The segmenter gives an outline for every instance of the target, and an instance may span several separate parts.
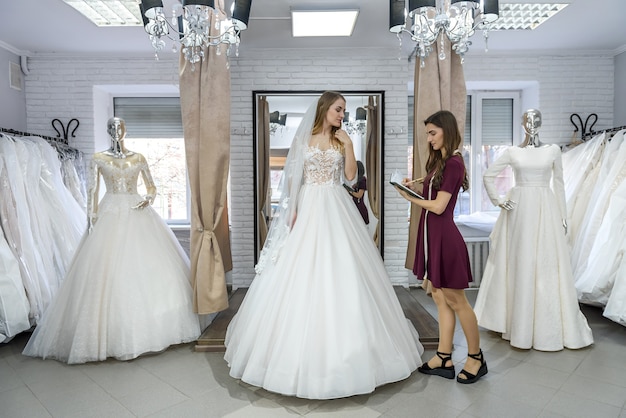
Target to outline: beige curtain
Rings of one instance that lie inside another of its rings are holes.
[[[225,277],[225,272],[233,268],[230,246],[227,203],[227,181],[229,169],[230,149],[230,77],[224,48],[221,55],[217,55],[215,47],[204,51],[205,56],[204,60],[193,65],[185,60],[181,52],[179,64],[181,105],[185,142],[186,157],[191,191],[191,231],[190,242],[191,278],[194,294],[194,310],[199,314],[208,314],[226,309],[229,305]],[[212,32],[216,30],[212,24]]]
[[[369,96],[367,108],[366,155],[367,179],[368,199],[373,215],[379,220],[376,229],[374,236],[374,241],[378,246],[380,238],[381,218],[379,213],[381,194],[381,166],[380,161],[382,157],[379,142],[379,122],[378,118],[379,110],[378,104],[374,96]]]
[[[269,117],[269,106],[266,96],[260,96],[258,100],[257,119],[257,159],[256,163],[257,167],[257,215],[257,251],[260,251],[266,239],[268,228],[265,209],[269,190],[270,180],[270,140]]]
[[[425,61],[425,66],[421,69],[419,57],[415,59],[416,65],[414,83],[414,105],[413,154],[413,178],[423,177],[426,173],[425,168],[429,153],[425,129],[423,122],[430,115],[440,110],[449,110],[454,114],[458,122],[461,135],[464,131],[466,102],[466,88],[462,64],[459,56],[452,51],[450,43],[446,36],[444,48],[446,56],[445,60],[439,60],[438,56],[441,46],[440,38],[433,46],[433,50]],[[411,210],[408,245],[405,265],[406,269],[412,269],[414,264],[417,234],[421,210],[417,205],[411,205]]]

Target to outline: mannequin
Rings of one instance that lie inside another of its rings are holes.
[[[541,126],[542,122],[542,117],[540,111],[536,109],[527,109],[522,116],[522,124],[525,134],[525,138],[524,142],[519,147],[524,147],[528,146],[533,147],[539,147],[545,145],[539,141],[538,131]]]
[[[126,128],[125,121],[118,117],[111,117],[107,123],[107,131],[111,140],[110,148],[102,152],[94,154],[93,160],[103,160],[108,164],[120,166],[124,164],[131,164],[136,163],[143,158],[141,155],[127,149],[124,144],[124,140],[126,133]],[[88,198],[88,231],[90,234],[97,219],[97,203],[99,187],[98,186],[99,179],[97,170],[94,170],[95,177],[93,180],[95,185],[90,190]],[[142,209],[152,204],[156,193],[156,187],[151,180],[145,183],[147,193],[142,200],[132,207],[134,209]]]
[[[561,151],[557,144],[540,144],[537,131],[541,125],[541,113],[535,109],[530,109],[523,114],[522,125],[526,134],[525,141],[518,147],[509,147],[486,170],[483,177],[485,188],[491,201],[502,208],[490,237],[490,250],[474,308],[480,326],[499,333],[516,348],[546,351],[581,348],[593,344],[593,336],[586,319],[580,310],[572,273],[569,248],[561,225],[566,228],[566,209]],[[495,185],[496,177],[507,166],[512,168],[515,178],[515,185],[502,197]]]
[[[542,124],[542,116],[539,110],[530,108],[522,116],[522,124],[525,134],[524,142],[519,147],[532,147],[537,148],[547,146],[539,140],[538,131]],[[515,202],[507,199],[507,200],[498,206],[506,210],[511,210],[515,207]],[[567,221],[564,217],[561,221],[566,235],[567,233]]]
[[[88,232],[83,237],[57,295],[44,314],[23,352],[27,356],[57,359],[70,364],[104,360],[111,357],[121,360],[129,360],[148,352],[159,352],[174,344],[186,343],[195,340],[200,334],[199,318],[193,311],[193,300],[188,257],[169,227],[151,206],[157,192],[145,157],[140,153],[127,150],[123,142],[126,131],[124,120],[115,117],[108,120],[107,131],[112,139],[110,149],[93,154],[91,180],[88,196]],[[143,197],[138,191],[138,176],[142,176],[146,193]],[[106,192],[99,200],[100,180],[104,181]]]
[[[538,147],[543,145],[539,140],[538,131],[541,126],[542,122],[541,112],[536,109],[527,109],[522,116],[522,124],[525,134],[524,142],[519,147]],[[501,208],[508,211],[514,209],[516,202],[509,199],[507,199],[498,205]]]
[[[126,130],[125,121],[118,117],[111,117],[107,123],[107,131],[111,139],[111,145],[109,150],[103,152],[116,158],[125,158],[134,154],[134,152],[129,152],[124,145],[124,138],[126,134]]]

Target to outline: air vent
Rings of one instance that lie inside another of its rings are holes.
[[[17,90],[22,90],[22,74],[21,69],[19,64],[10,61],[10,88]]]

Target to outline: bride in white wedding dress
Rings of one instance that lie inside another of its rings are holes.
[[[173,233],[151,206],[156,191],[146,160],[141,154],[126,150],[123,144],[125,129],[123,120],[113,117],[107,125],[111,140],[111,149],[95,154],[93,158],[93,182],[89,196],[89,227],[78,248],[59,291],[44,314],[23,351],[23,355],[55,359],[69,363],[79,363],[104,360],[109,357],[128,360],[148,352],[159,352],[171,345],[193,341],[200,335],[198,316],[193,313],[189,261]],[[137,191],[138,175],[142,175],[148,194],[142,198]],[[101,201],[97,203],[100,174],[104,180],[107,191]]]
[[[311,399],[331,399],[372,392],[378,386],[407,378],[421,363],[422,348],[415,329],[405,317],[379,254],[355,205],[342,186],[342,176],[353,178],[356,172],[356,162],[351,140],[341,128],[346,100],[337,92],[325,92],[307,112],[296,134],[287,159],[281,185],[282,190],[278,218],[274,218],[257,266],[257,273],[238,312],[227,329],[225,358],[229,365],[231,376],[273,392]]]

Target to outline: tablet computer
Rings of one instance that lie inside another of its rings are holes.
[[[391,184],[395,187],[406,192],[407,193],[411,196],[420,199],[424,200],[424,197],[420,194],[398,182],[391,180],[390,183]]]

